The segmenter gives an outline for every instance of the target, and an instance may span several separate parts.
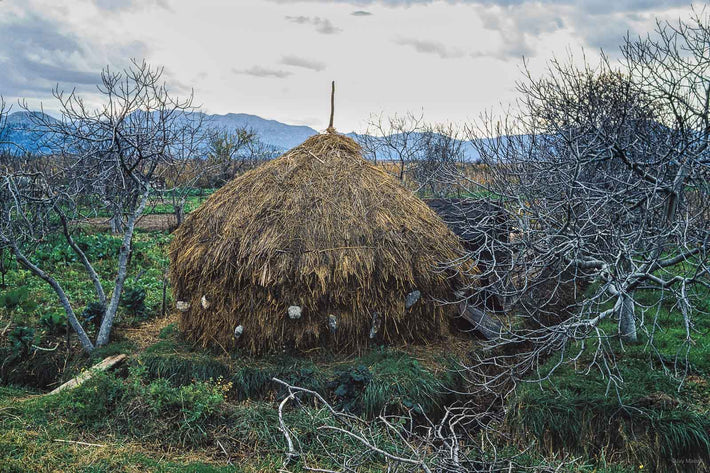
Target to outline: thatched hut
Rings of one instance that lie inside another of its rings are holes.
[[[232,180],[216,192],[177,229],[170,250],[172,264],[170,274],[175,300],[181,304],[181,328],[189,339],[202,344],[241,349],[254,354],[289,348],[300,350],[326,346],[341,352],[354,352],[374,341],[387,344],[426,343],[447,336],[456,308],[436,302],[452,298],[458,275],[436,268],[461,256],[460,241],[430,208],[388,174],[363,158],[356,142],[332,131],[312,137],[278,158]]]

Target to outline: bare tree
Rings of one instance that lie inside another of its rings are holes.
[[[417,192],[427,191],[434,197],[443,197],[450,196],[458,187],[446,177],[460,172],[460,167],[465,161],[463,147],[465,143],[461,132],[454,124],[426,124],[422,127],[421,138],[418,145],[420,149],[418,153],[413,156],[408,170],[417,186]]]
[[[190,116],[191,126],[184,129],[184,141],[191,144],[180,149],[186,155],[179,155],[167,166],[162,166],[159,175],[164,186],[159,191],[162,201],[167,200],[172,207],[177,227],[183,223],[188,197],[198,191],[202,196],[202,191],[206,188],[220,187],[235,176],[252,168],[262,162],[276,157],[280,153],[274,147],[263,142],[253,130],[237,129],[230,131],[221,129],[217,130],[210,128],[202,114],[194,114]]]
[[[382,114],[375,116],[371,116],[366,132],[359,140],[367,156],[376,161],[377,159],[396,162],[398,166],[397,177],[403,181],[405,177],[406,166],[417,158],[422,151],[424,126],[423,116],[408,113],[404,115],[395,115],[386,118]]]
[[[200,113],[193,113],[182,117],[183,124],[180,128],[180,146],[174,146],[172,159],[158,168],[157,172],[160,188],[156,190],[162,200],[167,200],[172,207],[176,227],[180,226],[184,220],[186,207],[189,196],[193,193],[201,179],[210,173],[211,167],[205,158],[204,151],[208,138],[208,131],[204,122],[204,115]]]
[[[254,164],[254,157],[252,153],[252,145],[259,141],[256,132],[247,128],[237,128],[233,130],[221,129],[212,130],[209,135],[207,162],[213,170],[210,187],[220,187],[245,169]]]
[[[9,113],[9,109],[6,104],[3,97],[0,95],[0,146],[4,146],[8,144],[6,140],[7,130],[7,117]]]
[[[481,239],[487,243],[469,256],[475,259],[505,254],[504,261],[489,261],[485,282],[507,300],[514,314],[527,323],[513,324],[505,337],[495,343],[515,344],[521,348],[516,354],[481,359],[476,372],[498,386],[519,380],[555,353],[560,364],[577,360],[591,342],[598,348],[592,362],[607,375],[610,383],[620,383],[610,338],[601,321],[616,318],[618,336],[624,342],[637,342],[639,331],[644,331],[652,348],[661,305],[679,311],[687,340],[679,354],[687,354],[694,337],[694,317],[698,316],[709,294],[710,194],[708,179],[710,120],[710,64],[707,53],[710,37],[708,18],[695,14],[690,21],[672,25],[660,22],[655,35],[645,39],[627,39],[623,48],[624,62],[615,68],[603,56],[598,66],[575,67],[572,62],[552,61],[545,76],[536,79],[529,73],[520,85],[520,111],[501,120],[487,119],[469,135],[488,168],[488,182],[471,186],[491,193],[513,230],[508,240]],[[641,291],[654,294],[651,304],[639,297]],[[493,373],[486,365],[508,366]],[[676,359],[677,364],[687,370],[687,359]]]
[[[448,195],[456,189],[456,185],[448,178],[458,172],[458,168],[465,160],[464,147],[465,143],[462,130],[450,123],[427,123],[422,116],[409,113],[403,115],[396,115],[385,117],[381,114],[371,116],[366,133],[355,136],[365,156],[375,162],[392,162],[397,164],[396,176],[401,180],[413,183],[415,192],[429,194],[437,198]]]
[[[147,64],[134,62],[132,66],[118,73],[106,68],[102,73],[98,92],[104,103],[94,110],[75,92],[53,91],[63,117],[59,120],[53,120],[43,114],[34,114],[35,125],[46,138],[48,146],[56,160],[42,170],[3,171],[0,186],[0,242],[11,250],[18,262],[32,273],[49,284],[57,295],[84,350],[88,352],[108,342],[126,277],[136,221],[143,213],[151,193],[156,172],[161,165],[168,166],[179,157],[187,155],[192,142],[185,140],[186,130],[193,125],[183,117],[193,110],[191,97],[180,99],[173,97],[162,80],[162,69],[153,68]],[[33,260],[33,250],[48,234],[59,231],[82,264],[95,289],[96,301],[103,309],[103,316],[94,343],[77,318],[73,305],[59,280]],[[77,223],[88,216],[107,213],[112,216],[123,236],[111,292],[107,291],[88,257],[74,239]]]

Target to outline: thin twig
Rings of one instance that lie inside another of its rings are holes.
[[[73,444],[85,446],[101,447],[105,447],[107,445],[101,444],[96,444],[78,441],[67,440],[59,439],[53,439],[53,441],[63,443]]]

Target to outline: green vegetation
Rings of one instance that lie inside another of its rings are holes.
[[[146,214],[171,214],[175,210],[172,203],[173,194],[168,191],[158,195],[152,196],[146,208]],[[197,188],[183,191],[187,193],[185,205],[185,214],[193,211],[208,197],[213,193],[215,189],[209,189]],[[182,191],[178,191],[175,196],[178,200]]]
[[[550,453],[563,451],[578,454],[599,463],[614,462],[629,465],[644,464],[653,471],[704,471],[702,465],[710,465],[710,392],[707,375],[710,364],[708,353],[708,321],[700,320],[696,327],[704,334],[689,352],[689,373],[685,378],[685,365],[674,363],[678,348],[685,339],[685,333],[663,317],[658,319],[664,322],[655,329],[654,338],[659,352],[649,350],[645,343],[622,346],[615,340],[610,342],[618,362],[618,370],[615,374],[621,383],[618,387],[598,369],[585,374],[569,365],[558,368],[551,378],[540,386],[536,384],[523,385],[518,389],[505,425],[522,445],[534,440],[542,451]],[[576,365],[586,368],[591,360],[593,348],[588,347]],[[557,360],[553,359],[540,369],[542,375],[551,369]],[[614,330],[609,321],[607,330]]]
[[[237,401],[282,399],[286,394],[283,387],[271,381],[275,377],[290,384],[316,391],[330,398],[337,408],[372,418],[386,408],[391,412],[402,412],[409,409],[429,415],[438,415],[458,380],[448,368],[455,361],[442,359],[426,366],[406,352],[383,348],[349,361],[331,361],[333,356],[323,355],[313,358],[296,358],[285,355],[257,359],[220,356],[191,348],[182,339],[172,323],[161,331],[160,341],[146,348],[137,361],[145,370],[144,376],[152,380],[165,380],[174,386],[183,386],[193,382],[205,382],[217,379],[228,381],[230,386],[226,393],[229,399]]]
[[[8,327],[0,343],[0,471],[160,471],[169,472],[276,471],[281,465],[286,445],[278,423],[277,404],[289,393],[272,378],[319,392],[336,407],[372,420],[382,411],[392,414],[411,412],[414,419],[440,418],[444,406],[467,399],[455,396],[466,384],[455,368],[458,360],[448,355],[382,348],[344,359],[319,351],[301,358],[285,354],[257,359],[195,348],[183,340],[176,324],[155,320],[161,310],[168,235],[162,232],[138,232],[113,342],[87,356],[78,347],[55,296],[45,284],[12,264],[6,274],[7,287],[0,290],[0,329]],[[571,365],[559,369],[544,386],[522,385],[510,400],[508,414],[501,426],[500,451],[520,452],[520,446],[536,445],[518,461],[533,466],[568,451],[585,457],[573,471],[607,473],[633,470],[643,463],[647,471],[701,471],[698,461],[710,462],[710,383],[710,320],[696,319],[695,343],[688,352],[688,366],[673,363],[686,338],[675,307],[659,304],[653,294],[643,294],[639,299],[646,307],[645,321],[658,320],[652,334],[657,352],[650,349],[646,339],[633,346],[609,342],[618,359],[624,384],[617,393],[599,372],[579,373]],[[86,278],[75,277],[82,268],[60,238],[42,243],[33,255],[58,274],[74,303],[84,308],[82,317],[89,322],[99,313]],[[310,396],[300,395],[301,409],[289,404],[284,414],[312,464],[330,467],[315,439],[318,426],[332,419]],[[120,243],[117,238],[85,227],[76,239],[96,262],[100,277],[108,282]],[[115,372],[100,374],[78,389],[53,396],[38,396],[93,364],[115,353],[129,354],[129,361]],[[333,450],[344,454],[357,448],[351,439],[332,434],[325,439]],[[375,427],[372,435],[395,453],[404,447]],[[371,457],[362,471],[380,471],[382,458]],[[577,365],[581,368],[591,355],[590,347]],[[104,446],[87,446],[70,442],[82,442]],[[611,320],[603,328],[614,331]]]

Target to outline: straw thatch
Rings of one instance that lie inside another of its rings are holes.
[[[315,136],[280,157],[236,178],[216,192],[177,229],[170,250],[172,264],[170,274],[175,300],[184,302],[180,326],[188,338],[204,345],[216,345],[228,349],[237,345],[251,354],[293,347],[302,350],[324,345],[340,351],[356,351],[370,343],[371,337],[379,343],[424,343],[448,335],[451,307],[435,303],[452,297],[456,276],[449,271],[436,271],[437,265],[459,257],[462,250],[459,240],[427,206],[393,178],[361,157],[359,147],[351,138],[332,133]],[[420,290],[422,299],[405,309],[406,295]]]

